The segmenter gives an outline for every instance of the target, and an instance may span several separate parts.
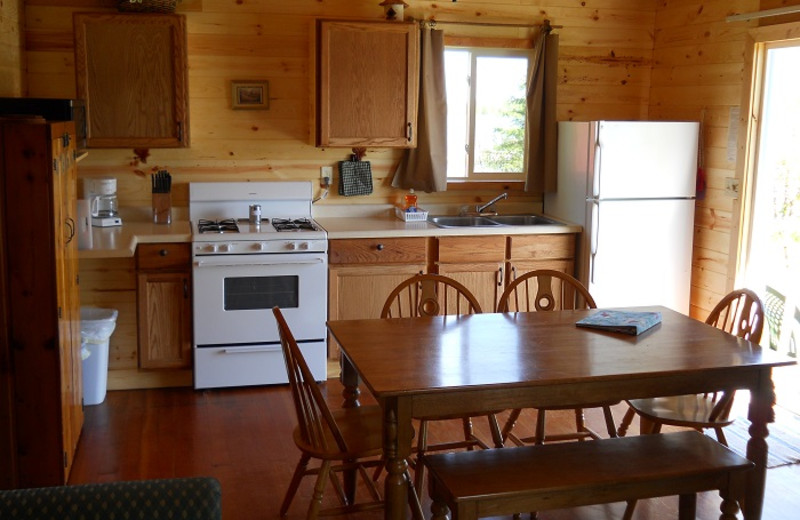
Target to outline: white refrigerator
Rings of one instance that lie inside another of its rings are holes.
[[[544,214],[582,225],[584,229],[577,251],[576,272],[600,307],[662,305],[688,315],[689,307],[699,124],[695,122],[645,122],[594,121],[590,122],[558,122],[558,170],[557,191],[544,197]]]

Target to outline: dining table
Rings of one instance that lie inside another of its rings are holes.
[[[385,481],[385,519],[402,520],[407,517],[408,463],[414,436],[413,417],[459,414],[475,416],[502,409],[553,407],[586,403],[731,390],[749,390],[748,418],[750,423],[746,455],[756,466],[749,474],[742,507],[745,520],[760,520],[766,477],[768,423],[774,422],[775,392],[771,369],[795,364],[794,360],[662,306],[620,308],[616,310],[660,312],[661,322],[638,336],[579,327],[575,323],[598,310],[492,313],[387,319],[329,320],[328,329],[340,347],[344,406],[358,406],[362,388],[366,388],[380,405],[383,415],[383,444],[387,473]]]

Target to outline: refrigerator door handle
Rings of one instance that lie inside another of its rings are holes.
[[[591,197],[596,198],[600,197],[600,178],[602,170],[601,166],[602,154],[602,146],[598,138],[595,143],[594,157],[592,163],[593,167],[592,176],[592,190]]]
[[[590,239],[589,274],[590,283],[594,284],[595,262],[598,246],[599,222],[599,205],[597,201],[593,201],[591,206],[590,223],[590,228],[591,232]]]

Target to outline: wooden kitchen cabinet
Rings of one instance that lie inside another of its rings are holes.
[[[575,256],[576,234],[564,234],[518,235],[509,236],[509,263],[507,284],[517,276],[533,270],[544,269],[557,270],[575,276]]]
[[[136,13],[132,14],[75,13],[73,18],[75,37],[75,65],[78,97],[85,100],[87,108],[88,147],[105,148],[164,148],[189,146],[186,41],[185,17],[181,15]]]
[[[503,291],[505,280],[506,236],[502,235],[489,235],[485,236],[467,236],[441,237],[437,239],[438,249],[437,272],[460,282],[472,292],[481,306],[483,312],[494,312],[498,300]]]
[[[386,299],[393,289],[401,282],[414,275],[427,270],[427,239],[420,237],[404,238],[358,239],[341,239],[331,240],[329,244],[329,320],[348,319],[379,318]],[[333,344],[328,356],[332,358],[337,351]]]
[[[191,367],[192,339],[191,297],[190,293],[191,283],[191,246],[187,243],[139,244],[136,251],[137,271],[137,290],[139,358],[139,368],[144,369],[174,369]]]
[[[0,338],[0,439],[0,489],[62,485],[67,481],[83,424],[80,317],[75,229],[77,178],[77,158],[74,123],[47,123],[41,117],[28,120],[0,119],[0,170],[2,237],[0,248],[0,294],[0,325],[4,333]]]
[[[317,24],[317,147],[417,147],[417,109],[419,65],[419,31],[417,23],[319,20]]]

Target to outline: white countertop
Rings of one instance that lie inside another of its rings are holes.
[[[416,222],[405,222],[395,217],[379,216],[368,217],[319,217],[315,219],[328,233],[328,239],[377,238],[384,237],[407,237],[452,236],[544,234],[578,233],[582,231],[581,226],[569,224],[560,225],[474,227],[440,228],[426,221]]]
[[[123,220],[122,226],[99,228],[101,227],[92,227],[92,247],[88,249],[79,249],[78,254],[79,259],[97,258],[116,258],[133,257],[137,244],[143,243],[191,242],[191,229],[188,220],[182,221],[173,221],[170,225],[155,224],[151,222],[131,221]]]

